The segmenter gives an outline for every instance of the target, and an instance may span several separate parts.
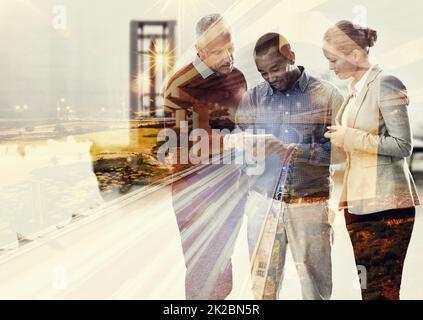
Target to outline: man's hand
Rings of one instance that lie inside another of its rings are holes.
[[[240,133],[236,133],[228,135],[224,138],[224,148],[227,149],[231,149],[244,150],[246,144],[245,142],[245,138],[248,134],[244,132],[238,132]]]
[[[292,149],[296,144],[285,144],[277,138],[272,134],[252,134],[244,132],[240,132],[235,134],[228,136],[225,142],[225,148],[233,148],[244,151],[250,154],[253,159],[257,161],[263,161],[271,155],[276,154],[283,160],[286,156],[286,152]]]
[[[265,156],[266,158],[271,155],[275,153],[279,153],[278,154],[284,149],[284,143],[272,135],[272,137],[268,138],[265,139]]]
[[[330,139],[332,144],[338,147],[343,148],[344,146],[344,139],[347,129],[346,127],[340,126],[328,126],[330,127],[326,127],[330,130],[324,134],[325,137]]]
[[[266,135],[265,139],[264,140],[264,155],[267,159],[270,155],[275,154],[283,161],[286,157],[288,151],[292,150],[295,146],[295,144],[286,144],[284,143],[273,135]],[[253,150],[253,155],[255,158],[259,158],[258,150],[262,149],[256,144],[262,142],[263,140],[258,139],[255,144]]]

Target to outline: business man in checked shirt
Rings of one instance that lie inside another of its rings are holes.
[[[270,264],[263,296],[264,299],[276,299],[282,280],[287,246],[291,250],[301,282],[303,299],[330,299],[332,290],[331,253],[331,228],[328,210],[329,186],[330,177],[329,170],[331,149],[330,141],[323,136],[331,122],[331,116],[342,104],[343,98],[336,88],[329,83],[308,75],[303,67],[295,65],[295,54],[284,37],[276,33],[269,33],[262,36],[255,45],[254,57],[257,68],[265,81],[245,93],[236,114],[237,124],[242,130],[251,129],[256,130],[260,129],[274,136],[266,139],[266,152],[265,169],[262,175],[251,179],[250,194],[274,198],[273,207],[278,210],[279,218],[275,242],[273,246],[272,261],[277,257],[277,263]],[[297,149],[296,157],[287,168],[283,168],[282,156],[285,150],[294,145]],[[289,170],[285,184],[277,187],[278,192],[274,193],[275,180],[281,170]]]

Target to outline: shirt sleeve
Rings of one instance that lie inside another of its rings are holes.
[[[327,105],[322,107],[321,111],[319,111],[318,123],[316,123],[316,127],[312,134],[312,143],[308,144],[298,144],[298,161],[302,161],[314,165],[328,166],[331,162],[331,146],[330,139],[324,137],[325,132],[328,130],[327,127],[333,124],[335,116],[343,102],[344,98],[334,86],[328,96]]]

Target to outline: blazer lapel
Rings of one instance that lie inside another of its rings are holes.
[[[355,128],[356,121],[358,114],[362,107],[364,99],[369,89],[369,84],[373,82],[382,70],[380,69],[378,65],[375,65],[372,69],[366,80],[365,84],[363,88],[360,93],[359,93],[355,102],[355,107],[352,111],[353,113],[351,117],[351,121],[350,123],[351,127]]]
[[[351,95],[349,95],[344,101],[337,113],[335,117],[335,125],[341,126],[342,124],[342,116],[345,109],[351,97]]]

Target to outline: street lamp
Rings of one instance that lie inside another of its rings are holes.
[[[63,105],[65,102],[66,101],[65,98],[61,97],[63,98],[58,99],[57,101],[56,108],[57,114],[56,114],[58,119],[60,119],[60,112],[63,107]]]
[[[66,106],[65,108],[66,112],[66,120],[69,120],[70,118],[70,106]]]
[[[16,105],[15,108],[16,113],[16,117],[19,117],[19,115],[22,111],[22,107],[20,105]]]

